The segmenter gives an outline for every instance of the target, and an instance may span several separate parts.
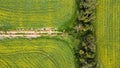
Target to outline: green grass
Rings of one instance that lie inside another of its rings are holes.
[[[22,0],[18,1],[12,0],[0,0],[0,30],[6,30],[4,29],[10,30],[14,30],[18,28],[30,29],[32,28],[34,29],[46,27],[61,28],[65,28],[67,25],[68,27],[72,25],[73,21],[75,18],[76,5],[75,0]],[[7,25],[8,24],[10,25]]]
[[[75,59],[72,48],[71,48],[69,43],[61,39],[57,38],[43,37],[39,37],[41,38],[31,39],[20,38],[8,39],[0,40],[0,68],[74,68],[76,67],[75,60]]]
[[[99,63],[101,64],[101,68],[120,68],[120,0],[100,0],[98,1],[99,5],[98,7],[97,5],[97,20],[96,24],[97,22],[96,26],[97,30],[96,29],[97,41],[98,47],[97,45],[98,51],[98,55]]]

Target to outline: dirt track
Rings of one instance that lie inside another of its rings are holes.
[[[0,31],[0,37],[29,37],[27,38],[31,37],[36,38],[36,37],[45,36],[52,36],[61,35],[62,37],[63,33],[64,32],[61,32],[53,30],[44,30],[40,31],[8,31],[6,32]]]

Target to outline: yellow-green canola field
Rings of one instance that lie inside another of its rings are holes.
[[[57,38],[53,37],[55,38],[47,37],[41,37],[32,39],[28,39],[22,38],[18,37],[20,38],[8,39],[0,40],[0,68],[75,68],[76,64],[75,66],[75,57],[70,43],[69,43],[64,40]]]
[[[95,8],[97,8],[97,20],[96,25],[97,31],[96,29],[97,41],[97,50],[99,62],[101,66],[100,68],[120,68],[120,0],[99,0],[98,3],[99,5]]]
[[[19,28],[28,29],[35,29],[49,27],[62,29],[67,28],[72,26],[73,21],[75,17],[76,5],[75,0],[0,0],[0,29],[5,30],[5,29],[8,30],[14,30]]]

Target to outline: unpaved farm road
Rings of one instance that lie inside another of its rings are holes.
[[[0,31],[0,38],[6,37],[10,38],[11,37],[25,37],[32,38],[30,37],[35,38],[42,36],[59,36],[57,35],[62,36],[63,36],[64,33],[62,32],[51,30],[43,30],[41,31],[8,31],[6,32]]]

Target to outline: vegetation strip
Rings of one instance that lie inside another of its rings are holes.
[[[79,67],[84,68],[96,68],[97,63],[96,56],[96,49],[95,36],[95,32],[94,25],[93,25],[95,21],[95,12],[96,0],[77,0],[78,8],[78,12],[77,10],[78,15],[75,25],[75,27],[72,33],[73,33],[73,37],[74,36],[81,41],[79,44],[79,46],[77,50],[76,49],[76,54],[77,58],[80,58],[78,59],[79,65]]]

